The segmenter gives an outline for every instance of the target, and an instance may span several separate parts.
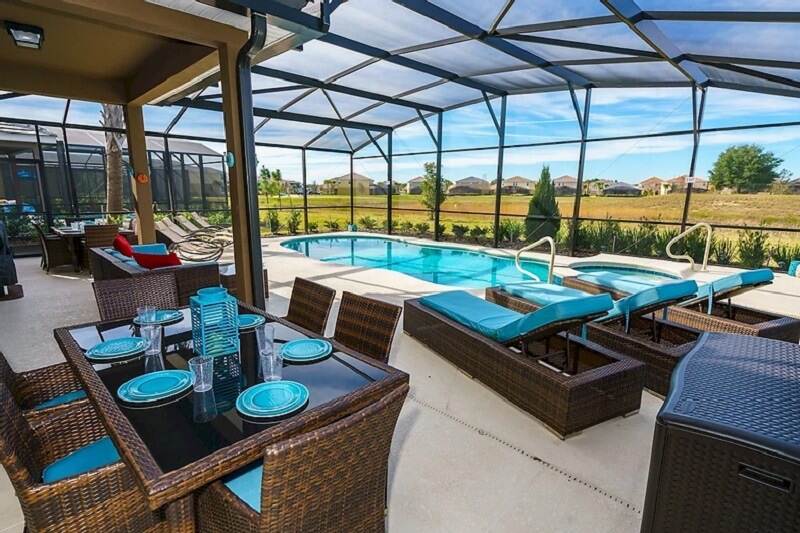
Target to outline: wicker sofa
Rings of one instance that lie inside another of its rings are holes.
[[[174,272],[178,288],[179,305],[189,305],[189,297],[194,295],[199,288],[220,285],[220,278],[219,265],[215,263],[208,263],[186,264],[180,266],[159,268],[151,271],[125,263],[108,253],[102,248],[92,248],[89,253],[93,276],[96,281],[152,275],[150,273]]]

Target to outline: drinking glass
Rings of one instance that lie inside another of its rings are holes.
[[[193,421],[202,423],[211,421],[218,415],[218,411],[215,399],[214,391],[209,390],[197,391],[194,393],[193,404]]]
[[[197,356],[189,360],[189,365],[193,378],[193,384],[195,392],[201,392],[211,390],[213,383],[213,367],[214,361],[213,357]]]
[[[271,351],[274,347],[274,326],[270,324],[264,324],[256,328],[256,334],[258,350],[260,353],[268,349]]]
[[[163,328],[159,325],[145,325],[140,328],[143,337],[150,342],[145,354],[145,373],[153,372],[157,371],[164,370],[164,364],[161,351],[162,346]]]
[[[140,325],[148,324],[154,322],[156,318],[156,310],[155,306],[148,305],[145,305],[137,307],[137,314]]]
[[[260,367],[262,376],[265,382],[274,381],[278,381],[282,379],[283,358],[280,350],[275,350],[271,348],[268,348],[260,352]]]

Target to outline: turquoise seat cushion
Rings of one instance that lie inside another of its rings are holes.
[[[109,437],[104,437],[73,452],[47,466],[43,471],[42,478],[44,483],[51,483],[105,466],[121,459],[113,443]]]
[[[687,303],[692,303],[711,298],[715,295],[720,293],[738,289],[755,288],[755,286],[771,282],[774,278],[773,272],[767,267],[762,269],[744,271],[722,277],[700,286],[697,292],[697,297]]]
[[[651,288],[660,284],[660,282],[647,280],[631,275],[626,275],[608,271],[596,271],[579,274],[577,278],[588,283],[631,294],[638,293],[647,289]]]
[[[114,249],[106,249],[105,251],[110,255],[116,259],[123,262],[129,258],[125,256],[118,251]]]
[[[261,513],[261,502],[262,482],[263,462],[257,462],[242,468],[223,478],[223,484],[245,503],[257,512]]]
[[[797,276],[798,272],[800,268],[800,260],[795,260],[790,263],[787,273],[788,275],[793,277]]]
[[[168,255],[168,250],[166,244],[160,243],[151,244],[133,245],[132,248],[136,253],[140,253],[162,255]]]
[[[39,404],[34,407],[34,409],[38,410],[65,404],[79,399],[86,398],[86,395],[85,391],[79,389],[56,397],[52,399]]]
[[[543,282],[529,281],[531,282],[522,282],[505,284],[500,286],[500,288],[512,295],[531,301],[541,306],[545,306],[550,304],[578,298],[583,298],[590,296],[588,293],[575,289],[559,285],[545,283]]]
[[[605,312],[612,308],[613,304],[609,295],[586,296],[580,299],[570,299],[552,303],[528,314],[518,313],[463,291],[451,291],[421,298],[420,303],[489,338],[502,343],[523,336],[557,322],[578,319],[582,317]]]
[[[149,270],[145,268],[140,265],[133,259],[125,258],[126,259],[122,262],[129,266],[130,266],[137,270],[142,271],[147,271]]]
[[[680,280],[658,284],[643,290],[614,302],[613,308],[607,316],[597,320],[605,320],[622,316],[626,316],[626,321],[632,316],[636,316],[637,312],[653,306],[663,302],[665,306],[692,296],[697,290],[697,283],[693,280]]]

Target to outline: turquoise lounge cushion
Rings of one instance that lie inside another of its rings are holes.
[[[774,278],[773,272],[768,268],[740,272],[719,278],[703,285],[697,290],[697,297],[687,303],[693,303],[702,300],[712,298],[716,294],[740,288],[755,288],[755,286],[771,282]]]
[[[593,272],[583,273],[576,276],[579,280],[630,294],[638,293],[660,284],[660,282],[647,280],[630,275],[626,275],[608,271],[597,271]]]
[[[85,391],[79,389],[56,397],[52,399],[39,404],[33,408],[37,410],[57,406],[87,397]]]
[[[792,277],[797,277],[798,271],[800,268],[800,260],[795,260],[790,263],[787,272],[788,275]]]
[[[107,253],[116,259],[120,261],[124,261],[128,259],[127,257],[122,254],[119,251],[112,249],[109,251],[107,251]]]
[[[659,284],[626,297],[615,301],[613,310],[605,317],[597,320],[602,321],[621,316],[625,316],[627,321],[631,315],[635,316],[636,312],[660,303],[670,304],[677,300],[681,300],[691,296],[697,291],[697,283],[693,280],[680,280],[676,281]]]
[[[541,306],[545,306],[550,304],[578,298],[583,298],[589,296],[588,293],[575,289],[558,285],[541,282],[532,281],[528,282],[523,282],[504,284],[500,288],[513,295],[533,302]]]
[[[104,437],[75,451],[51,464],[44,469],[42,477],[44,483],[51,483],[96,469],[118,461],[120,457],[113,443],[109,437]]]
[[[126,259],[122,262],[129,266],[130,266],[137,270],[142,271],[147,271],[149,270],[145,268],[140,265],[133,259],[124,258]]]
[[[607,311],[612,308],[613,303],[609,295],[605,294],[565,300],[549,304],[536,311],[526,314],[521,314],[482,299],[464,291],[450,291],[419,299],[422,304],[443,314],[463,325],[487,337],[502,343],[540,329],[548,325],[565,320],[570,320]]]
[[[261,513],[261,500],[262,482],[263,462],[257,462],[242,468],[223,478],[223,484],[245,503],[257,512]]]
[[[161,255],[168,255],[168,250],[166,244],[160,243],[156,243],[152,244],[132,245],[133,250],[137,253],[141,253]]]

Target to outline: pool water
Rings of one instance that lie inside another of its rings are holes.
[[[444,285],[472,288],[483,288],[508,283],[533,280],[518,271],[515,267],[513,259],[494,256],[486,253],[457,248],[419,245],[387,238],[355,236],[317,237],[292,239],[283,242],[282,246],[299,252],[311,258],[342,265],[385,269],[406,274],[421,280]],[[523,260],[521,266],[545,282],[547,278],[547,263]]]
[[[634,276],[639,279],[655,283],[662,283],[675,280],[682,279],[678,276],[659,271],[626,265],[617,265],[600,264],[596,265],[575,265],[570,267],[581,272],[609,272],[629,276]]]

